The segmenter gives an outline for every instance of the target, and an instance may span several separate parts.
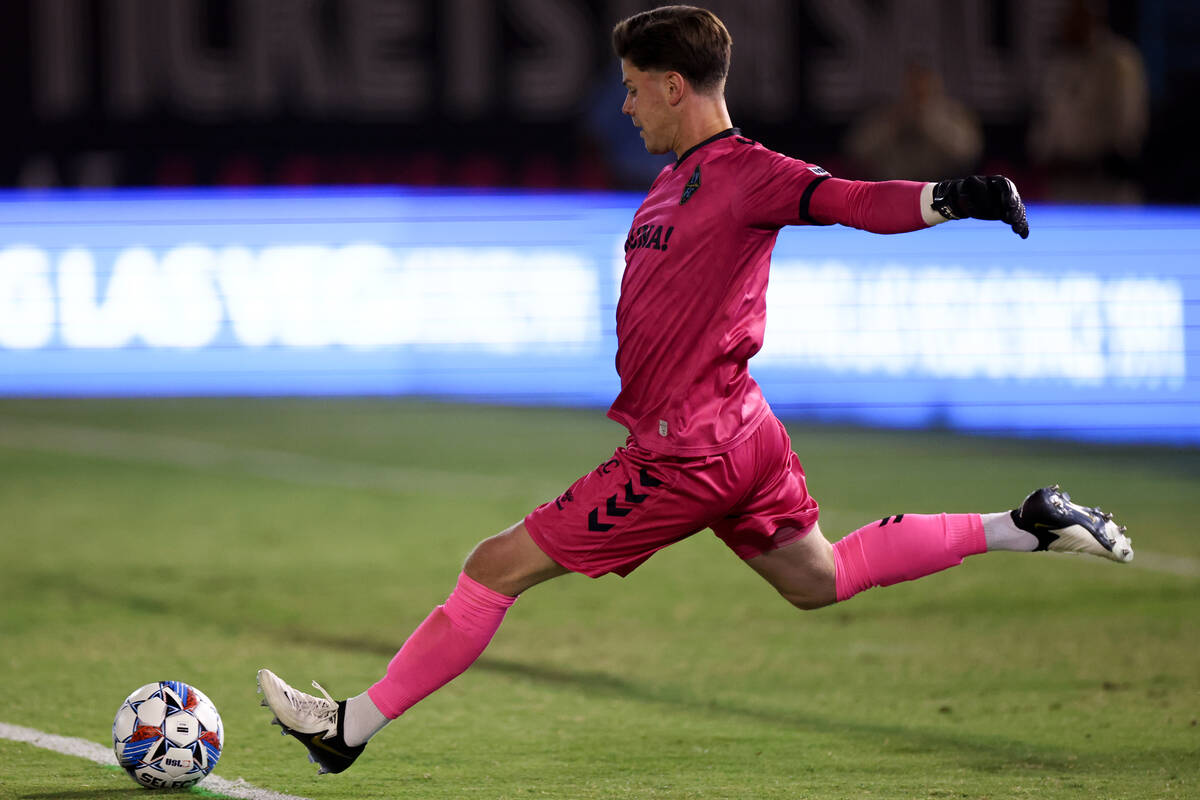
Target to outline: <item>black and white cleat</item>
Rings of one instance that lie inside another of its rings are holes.
[[[365,745],[347,746],[344,736],[345,701],[334,701],[324,689],[314,681],[313,685],[321,691],[325,698],[319,698],[299,691],[284,682],[268,669],[258,671],[258,688],[264,696],[263,704],[274,712],[272,723],[280,726],[283,734],[296,738],[309,750],[309,761],[321,766],[317,774],[339,773],[348,768],[365,749]]]
[[[1098,508],[1088,508],[1072,502],[1070,496],[1057,485],[1033,491],[1018,508],[1010,513],[1017,527],[1034,535],[1038,541],[1037,550],[1096,555],[1125,564],[1133,559],[1131,541],[1125,534],[1126,528],[1115,523],[1113,515]]]

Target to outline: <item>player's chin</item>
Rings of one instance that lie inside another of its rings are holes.
[[[647,138],[643,134],[644,144],[648,153],[652,155],[661,155],[667,153],[669,148],[663,145],[653,142]]]

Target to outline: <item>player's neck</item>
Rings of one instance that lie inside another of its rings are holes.
[[[722,94],[711,99],[705,98],[704,102],[695,104],[684,117],[681,123],[673,150],[677,159],[694,147],[715,135],[732,127],[732,123]]]

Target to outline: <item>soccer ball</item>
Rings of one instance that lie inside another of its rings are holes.
[[[161,681],[143,686],[129,695],[119,708],[112,728],[114,749],[118,762],[138,784],[148,788],[171,789],[191,786],[207,776],[217,764],[223,745],[223,727],[217,708],[202,692],[187,684],[176,681]]]

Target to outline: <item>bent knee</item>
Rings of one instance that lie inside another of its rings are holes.
[[[564,574],[568,571],[552,560],[533,542],[522,524],[518,523],[506,530],[479,543],[464,562],[463,571],[471,578],[500,593],[515,596],[534,585],[550,578]]]
[[[796,608],[802,610],[815,610],[833,604],[836,600],[836,596],[832,596],[824,594],[781,592],[781,595],[792,605]]]

